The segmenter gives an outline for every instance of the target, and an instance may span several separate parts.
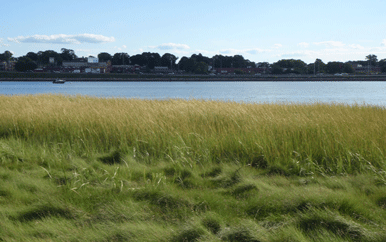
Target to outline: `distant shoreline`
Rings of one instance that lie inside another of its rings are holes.
[[[145,74],[141,75],[135,74],[114,74],[110,73],[106,74],[83,74],[61,73],[32,73],[0,72],[0,81],[4,82],[21,81],[47,81],[51,82],[58,78],[68,81],[80,81],[84,82],[89,81],[95,82],[102,81],[114,81],[137,82],[196,82],[218,82],[222,81],[227,82],[236,81],[240,82],[244,81],[248,82],[250,81],[254,82],[275,81],[308,81],[312,82],[319,81],[386,81],[386,75],[353,75],[343,76],[327,75],[323,76],[305,75],[264,75],[260,76],[242,75],[223,75],[219,76],[199,75],[157,75]]]
[[[94,78],[90,77],[84,78],[61,78],[68,82],[277,82],[281,81],[296,82],[323,82],[334,81],[338,82],[355,81],[386,81],[386,77],[352,77],[348,78],[336,77],[280,77],[275,77],[257,78],[239,77],[241,78],[235,77],[231,78],[227,77],[211,78],[202,78],[198,77],[192,78],[182,77],[160,78],[151,78],[145,77],[141,78]],[[0,82],[51,82],[57,79],[55,78],[0,78]]]

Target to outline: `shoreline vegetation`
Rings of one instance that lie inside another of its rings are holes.
[[[307,104],[285,103],[274,104],[225,102],[193,99],[153,100],[56,95],[0,95],[0,240],[9,241],[255,241],[386,241],[386,109],[375,106],[313,103]]]
[[[0,81],[52,81],[58,78],[68,81],[142,81],[146,82],[159,81],[218,81],[218,82],[223,81],[386,81],[386,75],[379,74],[375,75],[353,75],[343,76],[325,75],[321,76],[307,75],[263,75],[259,76],[249,75],[220,75],[216,76],[204,75],[168,75],[146,74],[114,74],[110,73],[102,74],[88,74],[80,73],[82,74],[70,73],[29,73],[7,72],[0,72]]]

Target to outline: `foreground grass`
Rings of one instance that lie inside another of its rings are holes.
[[[386,110],[377,107],[313,104],[306,105],[288,104],[246,104],[197,100],[166,100],[104,99],[76,96],[37,95],[33,96],[0,96],[0,240],[9,241],[243,241],[386,241],[386,219],[385,128]]]

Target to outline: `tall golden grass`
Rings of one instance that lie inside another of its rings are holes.
[[[384,169],[386,146],[386,110],[378,107],[355,105],[311,103],[307,104],[262,104],[196,100],[171,99],[165,100],[149,100],[114,98],[100,98],[85,96],[45,95],[0,96],[0,137],[13,137],[48,145],[59,143],[68,145],[74,149],[91,152],[96,151],[108,151],[112,149],[127,149],[145,156],[175,160],[184,159],[193,162],[211,161],[215,162],[230,161],[246,163],[263,156],[268,164],[283,164],[299,172],[303,171],[312,172],[319,168],[324,172],[357,172],[366,169],[367,165]]]

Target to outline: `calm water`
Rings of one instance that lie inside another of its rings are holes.
[[[72,95],[88,95],[100,97],[119,97],[130,98],[153,99],[179,98],[188,99],[206,99],[228,101],[263,103],[289,102],[304,103],[316,102],[355,104],[353,103],[381,106],[386,107],[386,82],[67,82],[64,84],[53,84],[50,82],[0,82],[0,95],[40,94],[43,93],[58,93]]]

